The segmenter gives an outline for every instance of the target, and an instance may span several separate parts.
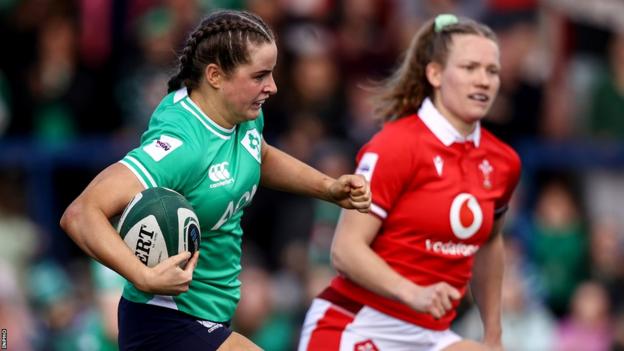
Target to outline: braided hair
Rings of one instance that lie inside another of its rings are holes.
[[[168,93],[186,87],[190,91],[198,87],[206,65],[213,63],[217,64],[223,71],[227,75],[233,72],[238,65],[250,62],[248,43],[259,44],[275,42],[275,36],[266,23],[256,15],[245,11],[223,10],[215,12],[204,18],[198,27],[190,34],[178,59],[178,72],[168,81]]]
[[[431,97],[434,90],[426,76],[426,66],[431,62],[438,62],[444,67],[447,61],[450,46],[453,36],[459,34],[471,34],[481,36],[496,41],[496,37],[493,31],[485,25],[467,18],[459,18],[458,22],[445,26],[442,30],[436,31],[434,19],[428,20],[414,36],[403,60],[392,76],[377,86],[377,95],[373,97],[377,107],[375,109],[376,115],[385,121],[393,120],[417,113],[420,106],[426,97]]]

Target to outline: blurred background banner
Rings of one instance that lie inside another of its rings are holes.
[[[9,350],[116,350],[116,307],[124,279],[86,257],[59,228],[58,221],[64,209],[97,173],[137,145],[151,113],[164,94],[186,35],[208,11],[219,8],[247,9],[260,15],[276,31],[280,56],[275,74],[279,92],[264,105],[266,141],[334,176],[354,171],[354,154],[378,129],[366,86],[387,76],[395,67],[415,30],[427,19],[443,11],[468,16],[489,24],[498,35],[501,52],[501,90],[484,126],[516,149],[523,161],[523,175],[506,222],[506,270],[503,289],[503,340],[507,350],[624,350],[624,84],[624,0],[164,0],[0,0],[0,226],[0,328],[7,329]],[[307,198],[261,189],[244,217],[245,241],[243,247],[242,297],[233,327],[267,350],[294,350],[308,303],[335,274],[329,263],[329,249],[340,210],[333,205]],[[480,338],[479,315],[469,297],[465,299],[454,329],[465,337]]]

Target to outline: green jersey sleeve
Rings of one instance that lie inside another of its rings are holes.
[[[192,127],[184,128],[188,121],[184,116],[172,113],[155,116],[152,120],[148,129],[141,138],[141,145],[128,153],[120,162],[125,165],[134,173],[145,188],[156,187],[163,187],[170,188],[182,193],[194,188],[200,180],[198,173],[193,171],[202,163],[201,154],[198,149],[196,139],[192,132]]]

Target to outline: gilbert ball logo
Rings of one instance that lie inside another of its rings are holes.
[[[185,219],[183,229],[184,227],[184,237],[185,245],[186,249],[192,253],[199,250],[200,236],[200,232],[199,225],[197,221],[194,217],[189,217]]]
[[[483,212],[476,198],[472,194],[466,193],[461,193],[455,197],[451,205],[450,214],[450,222],[452,231],[457,238],[464,239],[470,238],[472,236],[479,230],[483,222]]]

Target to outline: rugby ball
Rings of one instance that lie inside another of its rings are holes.
[[[154,266],[166,259],[179,253],[186,251],[193,253],[199,249],[201,231],[198,219],[190,203],[181,194],[166,188],[157,187],[147,189],[136,195],[125,208],[118,222],[117,229],[123,240],[131,249],[141,262],[150,267]]]

